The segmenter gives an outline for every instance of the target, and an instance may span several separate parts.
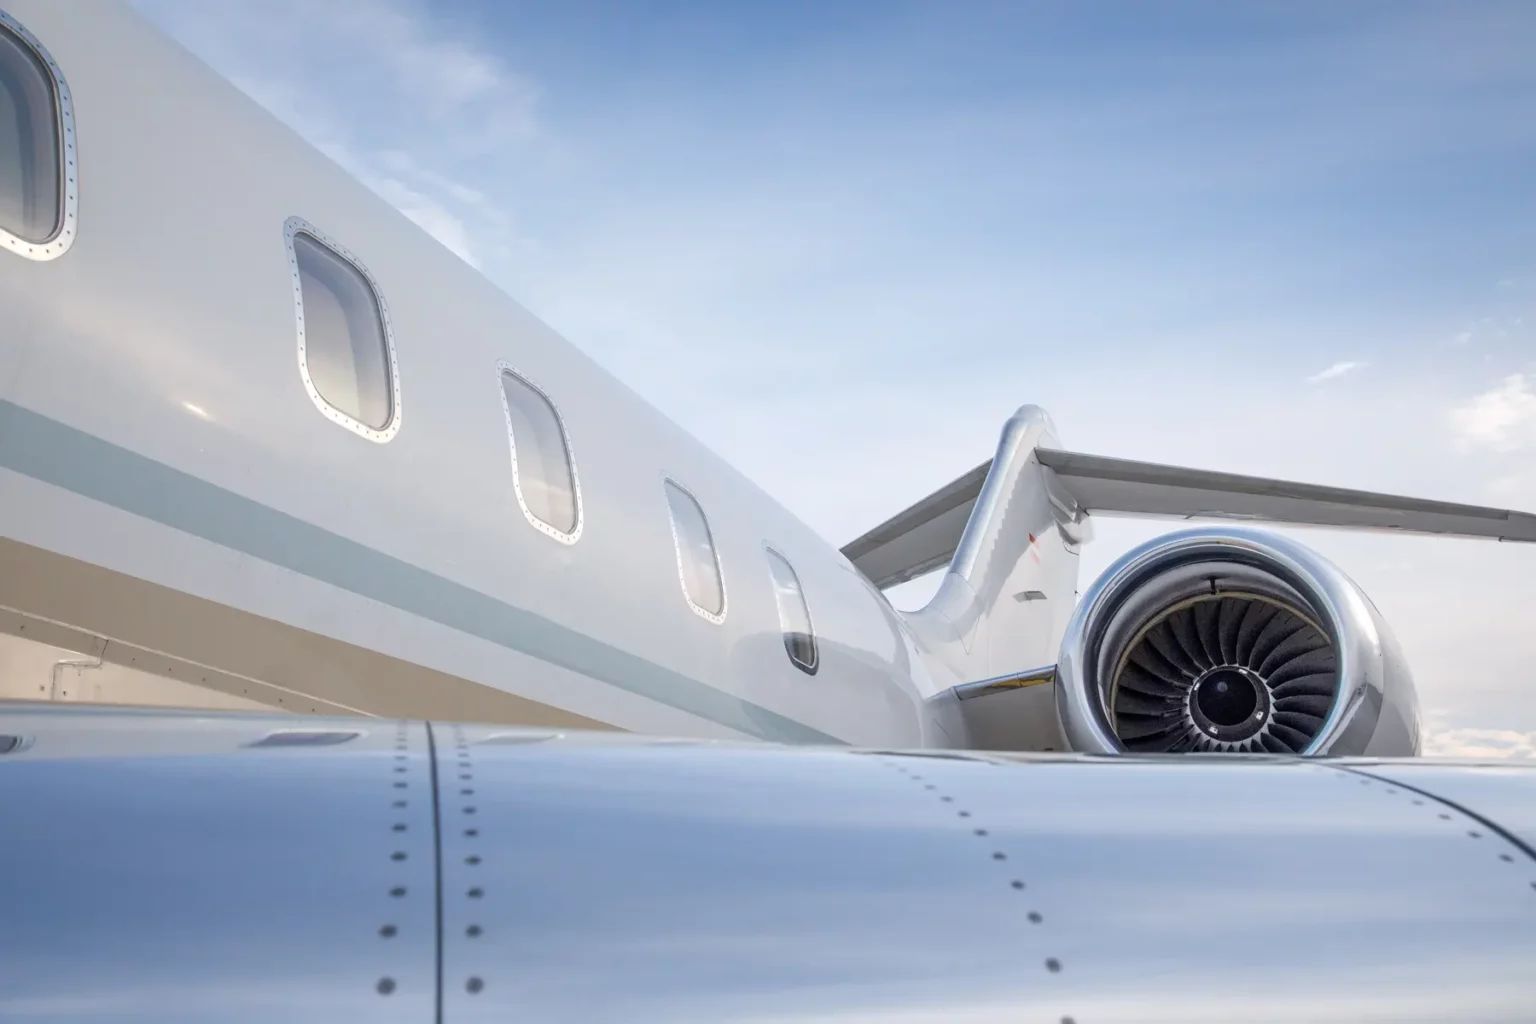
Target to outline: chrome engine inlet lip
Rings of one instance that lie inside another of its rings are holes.
[[[1208,560],[1243,568],[1274,581],[1281,590],[1272,596],[1299,603],[1336,647],[1340,695],[1315,740],[1297,753],[1307,757],[1331,752],[1350,725],[1349,749],[1366,749],[1379,715],[1384,689],[1397,668],[1396,649],[1386,638],[1385,628],[1355,584],[1321,555],[1285,536],[1249,527],[1195,527],[1152,539],[1123,555],[1086,590],[1065,630],[1057,670],[1056,700],[1059,719],[1069,749],[1084,753],[1125,754],[1127,749],[1117,736],[1106,705],[1108,667],[1101,664],[1106,628],[1119,611],[1147,584],[1164,574]],[[1394,721],[1393,732],[1407,734],[1401,722],[1416,722],[1416,706],[1408,674],[1403,670],[1405,713]],[[1364,717],[1356,711],[1362,706],[1357,689],[1374,694]]]

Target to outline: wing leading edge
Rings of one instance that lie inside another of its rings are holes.
[[[1034,449],[1034,458],[1084,513],[1192,519],[1233,519],[1295,525],[1391,531],[1516,542],[1536,542],[1536,515],[1522,512],[1098,456],[1042,447]],[[878,586],[888,588],[946,564],[954,554],[993,464],[990,459],[843,547],[843,554]]]

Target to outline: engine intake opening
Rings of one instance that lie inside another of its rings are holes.
[[[1181,600],[1150,616],[1125,647],[1109,688],[1108,701],[1116,734],[1129,751],[1152,753],[1187,751],[1301,753],[1321,732],[1337,691],[1337,660],[1333,645],[1320,626],[1298,607],[1270,596],[1245,592],[1217,590]]]
[[[1123,554],[1086,589],[1064,630],[1055,671],[1055,704],[1067,747],[1088,754],[1172,754],[1183,753],[1405,756],[1420,751],[1418,707],[1411,676],[1387,622],[1355,583],[1315,551],[1286,537],[1238,526],[1192,527],[1155,538]]]

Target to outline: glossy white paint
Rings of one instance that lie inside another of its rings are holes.
[[[624,729],[806,741],[923,744],[927,730],[923,698],[891,609],[826,541],[271,116],[119,4],[58,5],[38,0],[5,0],[2,7],[48,46],[72,89],[81,157],[80,232],[66,260],[0,260],[1,362],[0,531],[7,539],[230,609],[276,622]],[[320,412],[296,366],[294,297],[284,230],[306,221],[364,265],[388,308],[402,409],[391,429],[363,438]],[[494,385],[500,365],[536,380],[559,409],[576,455],[584,518],[576,543],[561,543],[530,526],[519,507],[508,463],[506,418]],[[694,614],[680,589],[662,478],[674,478],[698,498],[713,531],[730,600],[719,625]],[[819,632],[820,672],[807,677],[785,655],[763,544],[794,564]],[[274,682],[324,695],[326,663],[273,659]]]
[[[977,680],[1052,663],[1073,605],[1079,547],[1087,527],[1066,502],[1052,503],[1045,471],[1032,456],[1037,447],[1056,447],[1055,428],[1043,410],[1027,405],[1006,423],[993,464],[998,469],[988,475],[944,579],[930,605],[910,617],[914,632],[963,680]]]

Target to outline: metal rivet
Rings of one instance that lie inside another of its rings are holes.
[[[475,837],[479,834],[477,829],[472,828],[464,830],[464,835],[467,837]]]
[[[481,858],[476,855],[472,855],[465,858],[465,863],[472,865],[476,865],[481,862]]]
[[[474,806],[467,806],[463,808],[463,813],[468,814],[473,814],[477,811]]]
[[[942,802],[953,802],[953,798],[949,796],[944,796],[940,798]]]
[[[463,795],[474,795],[474,790],[471,788],[462,788],[460,792],[462,796]]]
[[[396,832],[403,832],[407,830],[407,825],[404,823],[397,823],[392,826],[392,830]]]
[[[482,928],[478,925],[469,925],[466,930],[466,934],[470,937],[479,937],[482,933]]]
[[[958,811],[958,816],[963,818],[967,818],[971,816],[969,811]]]
[[[927,790],[934,790],[935,786],[932,784],[926,784],[924,788]]]
[[[396,983],[392,978],[386,977],[380,979],[376,987],[379,994],[384,995],[389,995],[396,989]]]
[[[396,898],[400,898],[406,896],[406,888],[398,886],[390,889],[390,895]]]
[[[398,809],[407,807],[407,801],[403,800],[395,800],[392,806]]]
[[[477,887],[468,889],[467,896],[472,899],[480,899],[483,895],[483,890]]]
[[[1438,817],[1442,820],[1450,820],[1450,815],[1446,813],[1440,813]]]
[[[1502,861],[1513,863],[1513,858],[1508,854],[1501,854],[1500,857]]]
[[[1473,830],[1469,830],[1468,835],[1472,838],[1480,838],[1482,834],[1477,831]]]
[[[391,856],[392,861],[401,861],[405,860],[407,856],[404,851],[395,851]]]
[[[1006,855],[1002,852],[994,852],[993,859],[1001,861],[1006,859]]]
[[[478,977],[470,977],[466,983],[466,990],[472,994],[480,993],[484,986],[483,980]]]
[[[1037,924],[1042,922],[1043,918],[1038,912],[1032,911],[1027,915],[1029,921]]]
[[[407,788],[407,783],[403,781],[398,781],[394,783],[394,788],[401,789]]]
[[[976,836],[983,837],[988,835],[988,831],[985,829],[977,829],[973,831]]]
[[[1015,880],[1011,882],[1012,889],[1021,890],[1025,888],[1025,883],[1020,880]]]
[[[1045,961],[1045,965],[1048,971],[1055,973],[1061,971],[1061,964],[1056,958],[1050,958]]]
[[[380,934],[382,937],[389,938],[394,937],[397,933],[397,928],[393,925],[386,925],[381,927]]]

